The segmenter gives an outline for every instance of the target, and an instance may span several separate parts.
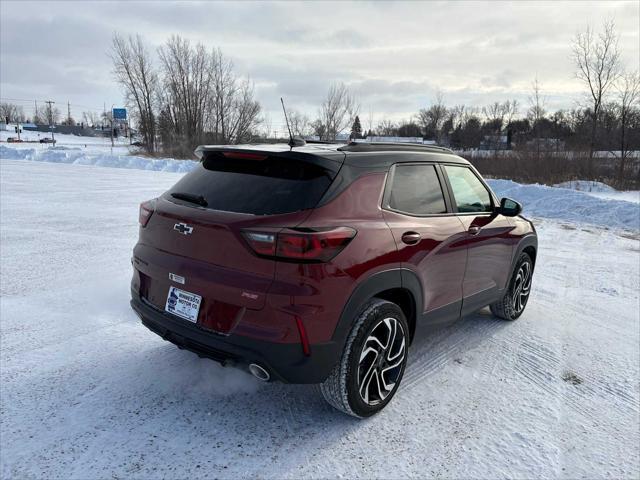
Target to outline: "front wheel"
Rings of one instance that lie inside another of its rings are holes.
[[[523,252],[518,259],[509,285],[502,299],[490,305],[491,312],[498,317],[507,320],[515,320],[523,313],[528,301],[531,289],[533,270],[533,262],[528,254]]]
[[[323,395],[327,402],[337,409],[357,417],[368,417],[383,409],[389,403],[399,386],[407,363],[407,350],[409,341],[407,321],[401,309],[391,302],[375,298],[365,305],[355,321],[347,341],[340,361],[320,388]]]

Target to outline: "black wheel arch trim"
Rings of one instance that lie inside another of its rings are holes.
[[[532,267],[534,272],[537,256],[538,245],[537,234],[531,233],[523,237],[518,244],[514,249],[514,253],[512,258],[511,267],[511,271],[508,282],[505,287],[506,289],[509,286],[513,275],[516,264],[520,256],[524,251],[527,247],[531,247],[535,250],[536,254],[536,258],[532,258],[533,263]]]
[[[417,318],[419,318],[423,310],[422,286],[417,276],[413,271],[403,268],[395,268],[373,274],[358,284],[352,293],[343,309],[333,334],[332,341],[338,345],[343,346],[348,336],[356,316],[362,307],[368,300],[385,291],[393,289],[405,289],[412,295],[414,303],[414,312]]]

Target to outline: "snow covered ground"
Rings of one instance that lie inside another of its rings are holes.
[[[225,368],[172,346],[144,328],[128,306],[131,250],[136,240],[138,202],[156,196],[176,181],[182,174],[6,159],[0,151],[0,477],[5,478],[302,478],[474,477],[637,478],[640,474],[640,232],[620,214],[610,215],[611,231],[591,223],[587,206],[581,217],[563,216],[542,205],[529,209],[531,190],[511,183],[493,185],[499,190],[521,194],[539,229],[540,249],[531,300],[521,320],[507,324],[482,311],[413,345],[403,386],[385,412],[365,421],[354,420],[329,408],[312,386],[261,384],[240,370]],[[554,205],[576,201],[569,189],[536,189]],[[592,197],[595,209],[618,204]],[[640,215],[638,203],[622,202],[630,212]]]

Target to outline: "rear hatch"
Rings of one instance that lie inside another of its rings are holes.
[[[140,292],[144,299],[157,308],[165,310],[171,286],[201,297],[197,323],[205,328],[227,334],[240,319],[246,309],[261,309],[264,305],[267,291],[274,278],[276,260],[258,256],[248,245],[242,231],[258,229],[262,232],[277,232],[284,228],[292,228],[301,223],[330,186],[342,164],[324,158],[293,152],[276,153],[234,150],[205,152],[201,163],[158,199],[146,227],[140,227],[140,240],[134,252],[135,267],[140,273]]]

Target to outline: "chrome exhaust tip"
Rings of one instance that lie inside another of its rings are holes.
[[[267,382],[270,380],[270,375],[268,371],[258,364],[252,363],[249,366],[249,370],[252,375],[262,381]]]

